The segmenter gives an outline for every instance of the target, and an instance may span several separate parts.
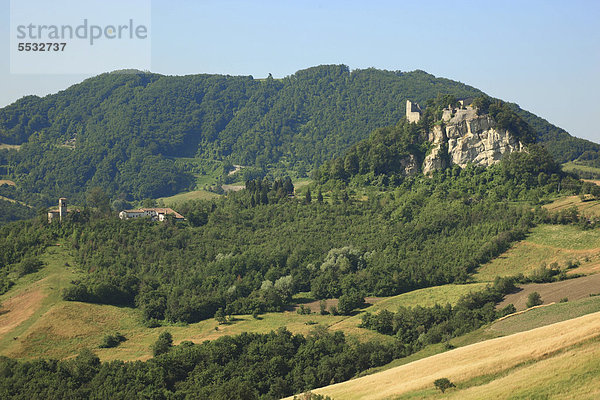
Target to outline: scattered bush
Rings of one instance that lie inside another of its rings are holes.
[[[528,295],[526,306],[529,308],[543,304],[543,302],[541,298],[541,295],[537,292],[533,292]]]
[[[112,348],[116,347],[121,343],[127,340],[124,336],[117,332],[113,335],[105,335],[100,345],[98,346],[101,348]]]
[[[303,305],[300,305],[298,309],[297,308],[297,313],[301,315],[309,315],[311,314],[311,310],[310,308]]]
[[[20,277],[36,272],[43,266],[43,262],[35,257],[27,257],[20,262],[17,267],[17,272]]]
[[[501,317],[512,314],[516,312],[516,309],[513,303],[509,304],[505,307],[498,311],[498,317]]]
[[[448,378],[441,378],[434,381],[434,386],[438,389],[443,393],[444,393],[447,389],[455,387],[455,384],[451,382]]]

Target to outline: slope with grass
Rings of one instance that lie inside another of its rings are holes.
[[[201,189],[188,192],[184,192],[168,197],[163,197],[156,200],[160,203],[161,202],[165,204],[165,206],[170,207],[177,205],[177,204],[193,200],[208,200],[213,199],[219,197],[219,195],[215,193],[206,190]]]
[[[568,274],[579,273],[586,274],[600,272],[600,230],[585,230],[573,225],[539,225],[533,229],[526,239],[516,243],[507,251],[498,257],[480,267],[474,276],[475,281],[482,282],[492,282],[496,276],[510,276],[522,273],[526,276],[530,275],[543,264],[549,266],[553,263],[558,263],[559,267],[564,268],[569,262],[573,264],[580,263],[578,267],[570,270]]]
[[[139,310],[126,307],[62,301],[59,292],[78,276],[74,267],[66,267],[65,263],[72,264],[67,245],[49,247],[42,258],[46,265],[42,270],[35,274],[21,278],[11,290],[0,298],[4,306],[0,321],[0,354],[21,359],[45,358],[49,357],[61,359],[71,357],[84,348],[91,348],[104,360],[143,360],[151,357],[150,347],[160,333],[167,330],[172,334],[176,344],[185,341],[201,342],[228,335],[235,335],[245,332],[266,333],[284,326],[293,333],[307,334],[318,324],[336,331],[340,330],[359,340],[394,341],[391,337],[360,327],[360,314],[367,311],[372,312],[384,309],[395,310],[399,307],[430,306],[436,303],[455,303],[461,295],[481,288],[486,284],[450,285],[423,289],[388,298],[378,298],[376,303],[351,316],[321,315],[318,311],[318,303],[310,299],[297,298],[300,304],[313,301],[317,307],[310,315],[302,315],[293,310],[277,313],[266,313],[257,318],[247,315],[235,316],[231,323],[221,324],[211,319],[192,324],[169,324],[156,328],[145,327]],[[117,332],[123,334],[128,339],[116,348],[103,349],[97,348],[104,336]]]
[[[454,394],[460,398],[463,390],[471,388],[481,396],[488,398],[500,398],[514,396],[515,392],[522,389],[524,398],[530,389],[527,385],[521,386],[526,376],[538,386],[552,382],[560,384],[560,393],[569,393],[573,392],[585,394],[597,389],[591,377],[600,373],[600,365],[594,357],[600,350],[597,340],[600,336],[600,313],[594,313],[585,316],[527,331],[466,346],[371,375],[319,389],[313,392],[330,396],[335,399],[373,399],[438,397],[433,386],[433,381],[439,378],[446,377],[459,386]],[[554,367],[567,364],[577,365],[586,372],[590,379],[582,379],[576,384],[568,384],[570,376],[576,376],[573,371],[565,370],[560,374],[555,372]],[[484,386],[488,384],[495,387],[499,394],[491,397]],[[514,373],[520,379],[497,380],[504,376],[513,376]],[[536,374],[543,374],[546,378],[533,378]]]
[[[567,210],[573,207],[577,209],[581,213],[589,217],[600,217],[600,200],[590,200],[586,199],[585,201],[579,196],[566,196],[568,197],[561,198],[543,207],[552,212],[558,212],[563,210]]]
[[[77,274],[73,267],[73,259],[67,248],[63,244],[47,248],[41,259],[46,266],[37,272],[20,278],[12,289],[0,297],[1,308],[0,323],[0,354],[10,354],[11,349],[18,347],[29,341],[27,334],[36,323],[45,317],[48,312],[61,302],[60,291],[67,286],[76,278]]]

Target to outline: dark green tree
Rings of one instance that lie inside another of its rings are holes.
[[[434,381],[434,386],[438,389],[443,393],[448,389],[455,387],[455,384],[451,382],[448,378],[439,378]]]
[[[543,302],[541,296],[538,292],[534,291],[535,292],[531,292],[528,296],[526,305],[528,308],[536,306],[543,304]]]
[[[304,203],[306,204],[310,204],[312,202],[312,198],[310,188],[307,188],[307,190],[305,196]]]
[[[173,344],[173,340],[172,335],[167,331],[163,331],[159,336],[157,340],[151,347],[153,354],[155,357],[168,352],[172,350]]]

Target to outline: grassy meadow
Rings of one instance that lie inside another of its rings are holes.
[[[539,225],[533,229],[526,239],[516,243],[507,251],[479,268],[473,279],[478,282],[492,282],[496,276],[508,276],[522,273],[527,276],[531,274],[543,264],[549,266],[553,263],[558,263],[559,267],[564,268],[568,262],[580,262],[580,267],[572,269],[570,273],[594,273],[600,271],[600,230],[582,230],[576,226],[566,225]]]

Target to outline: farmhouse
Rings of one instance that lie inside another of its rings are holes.
[[[142,209],[130,210],[124,210],[119,213],[119,218],[122,219],[140,218],[147,217],[153,220],[158,221],[165,221],[168,215],[172,215],[175,220],[183,220],[185,219],[182,215],[170,208],[140,208]]]

